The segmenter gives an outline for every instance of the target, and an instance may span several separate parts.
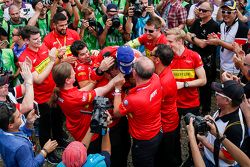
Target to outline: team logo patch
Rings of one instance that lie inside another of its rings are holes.
[[[128,105],[128,100],[124,100],[123,104],[126,106]]]

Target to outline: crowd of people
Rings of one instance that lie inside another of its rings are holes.
[[[250,166],[250,30],[250,2],[244,0],[97,0],[0,0],[0,154],[5,167],[25,167],[42,166],[46,161],[59,167],[80,167],[99,166],[124,167],[128,166],[128,156],[131,149],[133,167],[176,167],[205,166],[209,167]],[[186,121],[189,145],[189,158],[184,161],[182,157],[180,137],[182,117]],[[214,94],[218,110],[214,111],[211,106]],[[63,148],[62,157],[55,153],[56,147]],[[39,139],[39,146],[33,144],[34,136]]]

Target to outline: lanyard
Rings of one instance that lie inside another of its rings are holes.
[[[63,46],[60,42],[58,38],[56,38],[57,42],[59,43],[60,47],[66,46],[66,34],[64,37],[64,42]],[[55,33],[53,31],[54,35],[55,37]]]

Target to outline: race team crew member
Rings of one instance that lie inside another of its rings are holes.
[[[94,89],[97,80],[99,80],[103,78],[103,72],[105,71],[114,64],[114,60],[113,57],[108,57],[104,59],[106,60],[101,60],[101,64],[98,68],[94,69],[93,63],[97,57],[98,56],[94,54],[90,54],[88,49],[86,43],[80,40],[78,40],[74,42],[73,43],[70,47],[71,52],[74,57],[78,57],[76,63],[74,63],[73,67],[76,74],[76,79],[80,88],[86,87],[83,89],[85,90],[89,90]]]
[[[50,32],[50,33],[46,35],[43,42],[48,48],[49,49],[53,49],[51,48],[56,47],[58,50],[59,48],[58,58],[60,59],[65,58],[68,56],[72,56],[70,49],[70,45],[76,40],[80,40],[79,34],[74,30],[67,28],[68,25],[66,16],[64,14],[60,13],[56,13],[53,18],[53,22],[55,26],[54,25],[54,30]],[[64,56],[65,54],[66,56],[66,57]]]
[[[114,115],[118,117],[126,115],[128,116],[129,128],[129,132],[133,139],[132,154],[133,164],[135,167],[144,166],[154,166],[154,158],[159,146],[162,135],[160,131],[161,127],[161,116],[160,111],[162,95],[161,85],[159,77],[154,73],[155,68],[152,61],[146,57],[140,57],[134,64],[132,72],[134,78],[136,83],[136,87],[130,90],[127,96],[121,102],[121,94],[117,93],[114,97]],[[123,83],[119,83],[115,88],[121,90],[122,84]],[[143,147],[143,149],[140,148]]]
[[[155,166],[162,166],[162,167],[166,166],[166,162],[168,162],[168,166],[175,167],[180,166],[182,162],[181,155],[180,131],[179,124],[179,119],[176,102],[177,100],[177,88],[176,81],[174,77],[170,66],[169,66],[173,58],[174,54],[172,50],[168,45],[161,44],[156,46],[156,47],[151,53],[150,59],[154,62],[155,68],[155,73],[159,75],[162,88],[162,95],[161,110],[160,108],[161,114],[161,119],[163,134],[163,138],[159,147],[158,152],[156,156],[156,162]]]
[[[33,26],[25,26],[22,30],[21,35],[23,39],[28,41],[27,47],[24,51],[19,58],[19,62],[24,62],[26,59],[26,57],[30,59],[32,65],[32,69],[31,71],[33,76],[34,88],[34,94],[35,100],[38,104],[39,109],[40,113],[39,126],[39,141],[42,148],[47,141],[53,137],[55,139],[61,144],[63,130],[62,129],[62,122],[57,121],[58,114],[58,109],[53,109],[49,106],[47,102],[48,102],[52,94],[55,84],[52,77],[51,70],[53,67],[56,60],[56,48],[53,48],[49,51],[47,47],[43,44],[41,44],[41,40],[40,31],[37,27]],[[55,163],[60,161],[53,152],[48,157],[49,160],[55,162]],[[50,133],[52,128],[52,134]]]
[[[91,114],[86,114],[83,112],[92,112],[93,108],[92,103],[96,96],[102,96],[110,91],[114,86],[115,82],[120,82],[124,79],[121,75],[114,77],[107,85],[95,89],[90,91],[84,91],[73,86],[75,79],[75,73],[72,66],[68,62],[64,62],[55,66],[52,71],[54,81],[55,81],[56,85],[59,89],[56,88],[53,95],[50,104],[54,105],[58,104],[61,108],[66,117],[66,129],[70,132],[74,139],[78,141],[82,141],[90,125],[91,118]],[[95,135],[92,139],[92,141],[96,139],[99,136]],[[95,149],[93,152],[97,152],[99,148],[92,148]],[[90,145],[90,151],[91,149]]]
[[[172,62],[170,66],[177,82],[178,94],[177,105],[179,116],[184,115],[190,112],[196,115],[199,114],[199,104],[200,106],[198,87],[202,86],[206,84],[206,77],[205,72],[201,58],[199,54],[191,50],[187,49],[184,45],[184,40],[186,35],[184,31],[178,28],[174,28],[167,31],[167,38],[169,45],[172,49],[174,53],[174,57]]]
[[[145,46],[145,55],[148,57],[150,57],[150,52],[159,44],[167,44],[167,40],[164,34],[161,33],[161,26],[162,24],[160,19],[156,17],[152,17],[154,18],[151,18],[147,21],[144,29],[145,33],[139,37],[126,43],[126,45],[128,45],[132,47],[133,48],[143,45]]]

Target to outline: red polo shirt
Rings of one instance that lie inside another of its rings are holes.
[[[79,34],[74,30],[67,28],[66,33],[66,35],[61,35],[53,31],[46,35],[43,42],[45,43],[45,44],[49,49],[49,50],[53,48],[53,47],[60,48],[64,46],[66,46],[67,50],[66,51],[66,55],[68,56],[72,56],[70,49],[70,47],[74,41],[79,40],[80,40]]]
[[[24,62],[26,57],[26,56],[30,58],[32,62],[32,72],[36,71],[38,74],[42,73],[47,66],[50,61],[49,57],[48,56],[48,48],[43,44],[36,53],[34,50],[29,49],[29,47],[26,48],[19,58],[19,62]],[[47,102],[48,102],[54,89],[55,85],[54,81],[52,77],[52,73],[50,71],[50,73],[46,79],[40,84],[38,84],[34,83],[34,98],[37,103],[40,104]]]
[[[195,69],[202,67],[203,65],[200,55],[196,52],[193,51],[186,48],[185,49],[181,56],[175,55],[170,66],[174,75],[175,79],[180,82],[191,81],[196,79]],[[180,108],[192,108],[197,107],[200,105],[198,88],[196,87],[190,87],[188,88],[183,88],[178,90],[178,94],[177,107]]]
[[[138,86],[130,90],[127,96],[119,106],[119,111],[121,115],[128,115],[129,131],[132,137],[138,140],[149,140],[156,136],[159,132],[161,128],[161,116],[160,112],[162,95],[162,90],[160,81],[159,77],[154,73],[150,80],[146,83]]]
[[[147,34],[142,34],[144,35],[141,35],[138,39],[140,43],[140,44],[145,46],[145,52],[147,57],[150,57],[150,52],[159,44],[167,44],[167,40],[165,35],[163,34],[160,35],[158,39],[149,40],[147,36]]]
[[[93,90],[88,92],[82,91],[81,91],[75,87],[67,90],[63,89],[60,89],[59,97],[57,102],[58,104],[61,108],[66,117],[66,126],[68,130],[75,140],[80,141],[83,139],[87,131],[90,126],[91,119],[91,115],[89,114],[84,114],[80,112],[83,111],[92,111],[93,109],[92,103],[97,93]],[[93,140],[97,138],[98,136],[99,135],[94,135]]]
[[[172,71],[170,67],[166,67],[159,75],[163,91],[162,90],[163,96],[162,94],[161,113],[161,119],[163,132],[169,132],[173,131],[178,127],[179,123],[179,117],[178,115],[176,102],[177,100],[177,88],[176,81],[174,78]]]

